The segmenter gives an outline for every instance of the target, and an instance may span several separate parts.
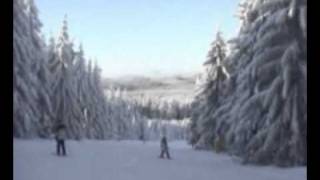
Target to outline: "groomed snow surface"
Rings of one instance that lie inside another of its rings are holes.
[[[143,143],[138,141],[94,141],[90,140],[74,141],[66,141],[68,157],[59,157],[54,154],[55,150],[55,142],[52,140],[24,140],[14,139],[14,179],[17,180],[242,180],[306,180],[306,167],[282,168],[267,166],[242,165],[227,155],[221,154],[217,154],[207,151],[195,151],[183,141],[179,141],[169,142],[169,147],[173,160],[159,159],[159,142],[157,141]]]

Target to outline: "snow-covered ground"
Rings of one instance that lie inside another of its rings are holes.
[[[230,156],[204,151],[195,151],[183,141],[179,141],[169,142],[170,152],[174,160],[164,160],[157,157],[159,154],[159,142],[146,142],[145,144],[137,141],[93,141],[89,140],[77,141],[67,141],[67,150],[69,154],[66,158],[54,155],[55,145],[55,141],[45,140],[20,140],[14,139],[14,179],[17,180],[241,180],[306,180],[306,167],[288,168],[280,168],[268,166],[262,166],[242,165],[235,161]]]

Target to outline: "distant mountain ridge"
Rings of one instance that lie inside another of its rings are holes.
[[[116,78],[105,78],[103,81],[103,85],[105,89],[110,88],[119,88],[127,91],[129,95],[136,97],[143,95],[166,98],[176,99],[180,100],[185,99],[189,99],[193,97],[193,90],[194,92],[196,78],[200,75],[195,73],[193,74],[187,74],[168,76],[155,77],[139,76],[127,76]]]

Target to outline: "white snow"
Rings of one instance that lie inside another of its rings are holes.
[[[55,142],[50,140],[26,140],[14,139],[14,179],[17,180],[238,180],[242,179],[247,180],[302,180],[306,179],[306,167],[282,168],[267,166],[242,165],[232,159],[229,155],[217,154],[207,151],[195,151],[183,141],[179,141],[169,142],[169,147],[173,160],[158,159],[159,151],[159,142],[157,141],[143,143],[138,141],[99,141],[93,140],[71,141],[66,141],[68,156],[64,158],[54,155],[55,147]]]

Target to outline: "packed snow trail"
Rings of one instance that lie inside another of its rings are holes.
[[[228,155],[217,154],[207,151],[195,151],[183,141],[169,142],[169,149],[173,160],[159,159],[158,156],[160,152],[159,142],[147,142],[144,144],[138,141],[93,141],[89,140],[77,141],[66,141],[68,157],[59,157],[54,154],[55,148],[55,142],[48,140],[20,140],[14,139],[14,179],[17,180],[196,180],[290,180],[306,180],[306,167],[286,168],[280,168],[268,166],[264,166],[242,165],[235,161]]]

